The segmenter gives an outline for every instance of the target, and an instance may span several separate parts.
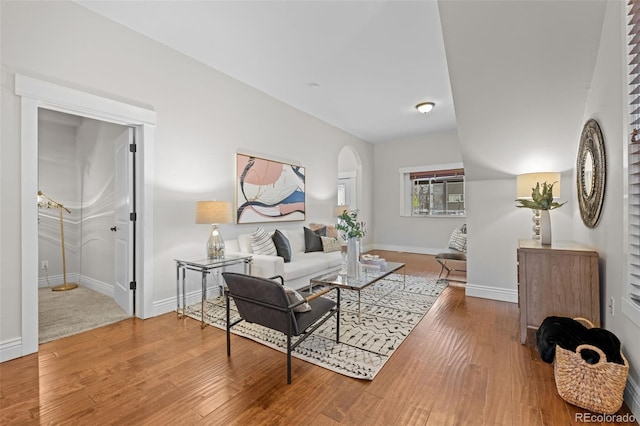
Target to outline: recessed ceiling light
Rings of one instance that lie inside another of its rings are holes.
[[[423,102],[418,104],[417,104],[415,108],[420,112],[424,114],[425,114],[431,111],[435,105],[433,102]]]

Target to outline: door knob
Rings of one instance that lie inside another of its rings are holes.
[[[110,230],[114,232],[118,231],[117,230],[117,227],[115,226],[113,227],[111,227]]]

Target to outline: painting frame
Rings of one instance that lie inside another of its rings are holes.
[[[306,176],[306,168],[300,165],[238,152],[236,156],[235,197],[235,223],[239,224],[256,223],[271,223],[295,221],[304,221],[306,217],[306,194],[305,190]]]

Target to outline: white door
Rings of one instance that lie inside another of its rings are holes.
[[[134,281],[133,272],[133,265],[131,260],[133,240],[133,227],[130,220],[130,215],[132,211],[133,198],[133,163],[129,147],[133,142],[133,128],[127,128],[115,141],[116,160],[115,165],[115,221],[116,225],[115,258],[115,278],[114,299],[123,310],[129,315],[133,315],[133,293],[130,289],[130,282]]]

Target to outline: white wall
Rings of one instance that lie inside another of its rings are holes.
[[[466,295],[489,298],[517,303],[517,259],[516,252],[519,239],[530,239],[533,234],[532,210],[516,207],[516,180],[514,179],[468,181],[466,187],[468,223],[468,254]],[[551,211],[552,239],[556,241],[571,240],[571,222],[575,204],[568,195],[573,191],[573,180],[569,174],[561,174],[560,201],[567,201],[566,205]]]
[[[334,221],[338,153],[347,144],[356,150],[363,165],[361,203],[362,216],[370,216],[372,209],[371,189],[373,177],[373,149],[371,145],[165,47],[94,14],[72,2],[1,2],[2,71],[2,140],[0,166],[0,197],[2,201],[1,228],[0,344],[21,338],[20,210],[19,180],[20,176],[20,106],[18,97],[14,95],[14,77],[17,72],[136,105],[149,107],[157,112],[157,126],[155,130],[154,188],[154,303],[157,314],[175,308],[175,258],[202,256],[209,228],[195,224],[195,201],[209,199],[234,200],[235,153],[239,150],[260,153],[270,158],[295,161],[307,168],[307,222]],[[253,229],[255,225],[222,225],[221,230],[226,239]],[[302,226],[300,221],[281,225],[287,229]]]
[[[63,210],[65,244],[66,266],[68,274],[77,273],[79,269],[79,254],[80,191],[79,168],[76,158],[76,126],[40,120],[38,129],[39,151],[39,188],[43,193],[68,208],[72,213]],[[60,217],[58,209],[40,208],[38,212],[39,256],[40,261],[48,260],[49,264],[48,272],[39,268],[39,278],[57,276],[52,285],[56,285],[62,283],[62,263]]]
[[[592,118],[597,120],[601,128],[605,142],[607,169],[604,203],[599,223],[592,229],[585,227],[577,210],[573,220],[574,239],[594,247],[600,254],[602,297],[601,304],[604,322],[604,327],[616,334],[621,340],[624,353],[630,364],[630,380],[634,386],[626,400],[637,416],[640,411],[640,340],[640,327],[629,319],[623,312],[623,297],[627,280],[626,271],[627,253],[626,240],[626,222],[624,175],[626,171],[625,145],[628,141],[626,127],[627,118],[626,101],[626,43],[625,2],[610,1],[608,3],[597,62],[584,114],[583,123]],[[614,301],[614,314],[610,312],[608,305],[611,297]]]
[[[400,169],[406,167],[414,167],[463,162],[456,131],[442,133],[391,141],[387,143],[375,145],[374,209],[375,247],[379,249],[394,250],[418,253],[436,253],[447,247],[452,230],[465,223],[466,217],[408,217],[400,215]]]
[[[110,123],[84,118],[77,130],[78,162],[81,173],[80,177],[82,218],[81,223],[81,237],[80,280],[93,288],[106,294],[112,295],[115,282],[115,241],[116,233],[109,229],[115,225],[114,175],[115,171],[115,139],[125,131],[125,127]]]

